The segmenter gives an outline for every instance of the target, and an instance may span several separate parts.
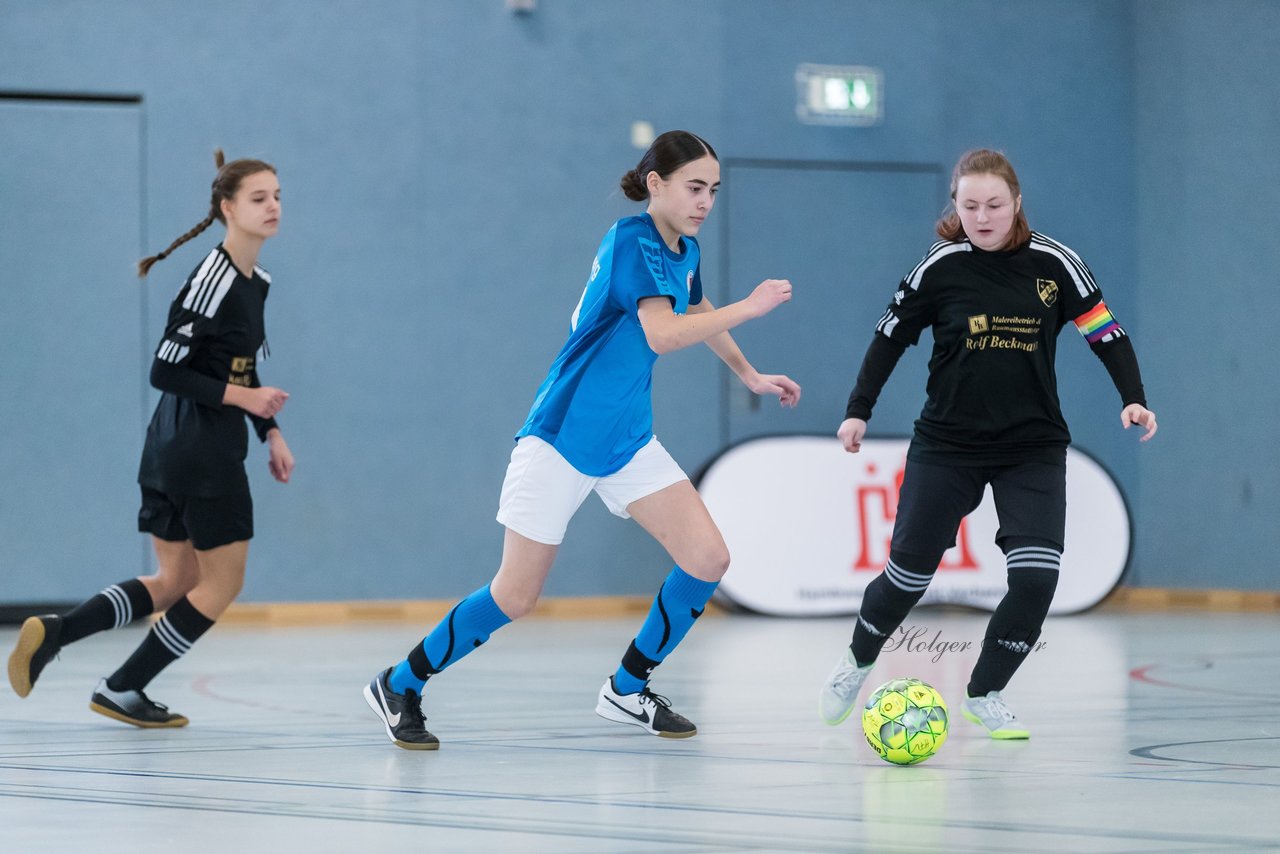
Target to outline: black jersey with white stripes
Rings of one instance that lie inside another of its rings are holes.
[[[244,466],[249,441],[244,409],[222,404],[227,383],[259,388],[257,365],[265,349],[264,307],[270,283],[269,273],[257,266],[247,275],[238,270],[221,244],[217,245],[188,278],[171,305],[165,333],[156,350],[151,373],[152,385],[163,391],[147,430],[138,483],[172,495],[209,496],[232,494],[249,488]],[[262,440],[276,422],[248,415]]]
[[[1063,326],[1106,311],[1101,292],[1087,266],[1070,248],[1034,231],[1027,242],[1012,250],[987,252],[965,240],[937,242],[903,279],[876,330],[901,345],[915,345],[924,329],[931,329],[934,340],[927,386],[927,401],[915,425],[911,458],[953,464],[987,465],[1038,459],[1060,459],[1071,439],[1059,402],[1055,369],[1056,339]],[[1109,325],[1092,324],[1097,340],[1089,339],[1096,352],[1126,335],[1108,312]]]

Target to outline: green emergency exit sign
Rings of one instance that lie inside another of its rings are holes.
[[[797,97],[797,117],[804,123],[831,125],[875,125],[883,119],[883,74],[879,69],[862,66],[819,65],[806,63],[798,66],[796,73]]]

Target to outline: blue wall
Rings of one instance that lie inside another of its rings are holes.
[[[1280,182],[1280,63],[1280,4],[1272,2],[1179,2],[1138,3],[1134,47],[1138,217],[1139,331],[1135,339],[1146,359],[1148,394],[1164,419],[1158,454],[1140,454],[1136,576],[1143,584],[1276,590],[1276,559],[1280,552],[1280,448],[1275,439],[1280,400],[1274,325],[1280,305],[1280,232],[1276,213]]]
[[[490,578],[500,553],[500,529],[492,520],[511,437],[565,331],[600,236],[614,218],[635,209],[614,188],[639,155],[628,140],[632,121],[697,130],[726,157],[950,164],[965,147],[994,144],[1015,159],[1032,225],[1075,247],[1091,265],[1114,309],[1134,334],[1162,435],[1142,449],[1116,427],[1117,397],[1099,364],[1072,334],[1060,346],[1063,399],[1077,441],[1117,474],[1138,515],[1134,583],[1199,587],[1265,587],[1276,540],[1276,453],[1261,438],[1279,409],[1274,382],[1260,390],[1262,318],[1280,301],[1267,279],[1278,249],[1249,204],[1277,183],[1263,140],[1277,138],[1277,83],[1268,52],[1276,40],[1276,6],[1256,3],[1012,2],[674,0],[640,3],[544,0],[532,16],[511,15],[500,0],[179,4],[70,2],[0,2],[0,89],[141,94],[142,245],[123,247],[94,283],[44,282],[44,287],[112,288],[146,316],[151,346],[172,292],[216,237],[201,238],[158,267],[144,286],[132,280],[128,260],[159,248],[204,216],[213,147],[277,163],[286,199],[284,228],[261,258],[276,280],[267,314],[272,353],[263,377],[293,394],[281,420],[300,466],[286,488],[269,481],[259,448],[250,460],[259,517],[246,600],[456,597]],[[649,593],[666,571],[665,557],[635,526],[612,518],[592,499],[575,520],[546,592],[553,595]],[[657,428],[664,442],[691,472],[720,450],[720,368],[707,351],[668,356],[657,368]],[[798,62],[878,65],[886,71],[886,123],[863,129],[806,127],[795,120],[793,72]],[[80,562],[47,569],[82,593],[140,570],[129,482],[116,500],[76,509],[120,534]],[[854,372],[875,317],[850,317],[846,364],[836,364],[798,340],[787,373]],[[0,601],[39,598],[45,589],[0,566]],[[81,202],[109,219],[120,206],[89,185]],[[844,401],[806,398],[802,405],[838,424]],[[134,376],[132,409],[109,409],[137,430],[127,469],[142,439]],[[718,281],[718,223],[707,228],[707,276]],[[1250,94],[1213,98],[1214,73],[1238,82]],[[5,352],[38,358],[19,328]],[[933,209],[921,214],[919,251],[930,243]],[[16,461],[16,477],[39,478],[39,460]],[[64,443],[82,434],[57,423],[41,426]],[[0,257],[0,288],[16,286],[14,269]],[[873,430],[897,435],[910,424],[874,421]],[[841,283],[796,283],[814,294]],[[1258,522],[1246,531],[1230,523],[1245,514]],[[0,538],[20,524],[5,513]]]

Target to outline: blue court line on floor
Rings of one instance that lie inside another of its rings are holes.
[[[332,806],[291,810],[245,807],[232,807],[193,803],[160,803],[153,800],[136,800],[60,794],[17,794],[0,791],[0,797],[10,797],[212,813],[252,815],[277,818],[316,819],[330,821],[350,821],[375,824],[393,824],[416,827],[528,834],[541,836],[592,839],[614,839],[634,835],[635,827],[629,824],[591,828],[578,819],[565,820],[555,827],[545,819],[540,828],[534,819],[484,820],[444,819],[438,816],[359,813],[338,814]],[[779,840],[762,840],[759,833],[739,835],[720,833],[718,838],[706,831],[684,833],[646,826],[644,833],[650,849],[655,841],[684,846],[695,845],[733,850],[780,850]],[[824,840],[805,837],[805,850],[847,851],[849,842],[847,838]]]
[[[1148,782],[1171,782],[1195,785],[1236,786],[1252,788],[1280,788],[1280,782],[1274,783],[1250,781],[1202,779],[1192,779],[1175,776],[1154,776],[1137,773],[1131,774],[1105,774],[1101,776],[1117,779]],[[1221,770],[1233,770],[1230,768],[1225,768]]]
[[[1026,824],[933,819],[912,815],[898,817],[876,816],[871,819],[845,814],[751,809],[689,804],[662,804],[578,797],[519,795],[407,787],[368,786],[330,782],[281,780],[220,775],[202,775],[173,772],[127,771],[103,769],[54,768],[0,764],[0,769],[78,774],[95,774],[128,778],[160,779],[270,786],[289,788],[400,794],[481,801],[501,801],[547,805],[586,806],[645,810],[659,813],[666,812],[763,817],[782,819],[830,821],[849,824],[901,824],[905,827],[921,825],[943,829],[964,829],[990,832],[1021,833],[1070,839],[1077,837],[1223,845],[1257,845],[1259,840],[1249,837],[1142,831],[1093,829],[1077,826],[1050,827],[1042,823]],[[17,794],[0,791],[0,796],[48,799],[69,799],[62,795]],[[285,813],[260,812],[264,815],[289,815]],[[214,806],[202,808],[215,811]]]
[[[1223,761],[1188,759],[1157,755],[1155,751],[1165,748],[1212,745],[1217,744],[1280,741],[1280,736],[1253,736],[1240,738],[1201,740],[1167,743],[1135,748],[1129,751],[1133,756],[1167,762],[1174,762],[1207,765],[1219,765],[1230,768],[1257,770],[1276,770],[1280,765],[1247,763]]]
[[[635,736],[636,747],[590,747],[565,745],[566,741],[615,737],[616,729],[605,725],[600,733],[545,734],[535,738],[494,736],[487,738],[449,739],[445,747],[495,748],[525,751],[546,751],[603,755],[635,756],[783,765],[807,765],[819,760],[737,755],[705,752],[693,744],[686,749],[653,747],[653,739],[639,734]],[[383,738],[334,734],[310,736],[324,741],[284,744],[218,746],[214,745],[170,746],[160,748],[132,747],[108,751],[94,750],[12,755],[0,752],[0,760],[27,759],[43,756],[81,756],[88,757],[143,753],[150,755],[193,753],[239,752],[260,750],[339,749],[376,746],[385,752],[396,750]],[[220,732],[201,731],[200,737],[232,736],[240,739],[265,739],[300,738],[296,733],[224,730]],[[852,766],[870,764],[852,760],[842,763],[824,757],[820,762],[825,766],[844,764]],[[633,740],[629,734],[618,738]]]

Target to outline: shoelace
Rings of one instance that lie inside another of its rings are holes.
[[[140,689],[137,690],[138,695],[142,702],[159,711],[167,713],[169,710],[167,706],[161,703],[156,702],[152,700]]]
[[[981,698],[981,709],[987,716],[997,718],[1003,723],[1008,723],[1016,721],[1016,717],[999,696],[993,693],[992,696]]]
[[[655,705],[670,710],[671,706],[670,700],[664,696],[656,694],[646,687],[640,692],[640,702],[643,703],[646,699]]]
[[[422,710],[421,705],[422,700],[421,695],[408,689],[405,695],[405,699],[403,704],[404,712],[413,720],[421,725],[425,725],[426,717]]]
[[[689,722],[683,716],[671,710],[671,702],[667,697],[653,693],[648,687],[641,690],[639,703],[643,705],[647,701],[655,706],[654,720],[656,725],[659,717],[656,711],[660,710],[664,712],[664,720],[669,724],[673,723],[678,724]]]
[[[853,686],[856,681],[860,686],[861,674],[861,670],[855,666],[850,665],[850,669],[844,671],[834,678],[832,682],[832,687],[843,693]]]

